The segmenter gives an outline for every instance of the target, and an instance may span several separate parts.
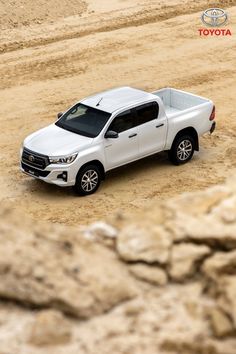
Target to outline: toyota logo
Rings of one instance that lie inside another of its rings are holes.
[[[31,155],[28,157],[29,161],[33,162],[35,159],[33,155]]]
[[[209,26],[216,27],[222,26],[223,25],[227,22],[228,18],[228,16],[226,12],[222,9],[218,8],[211,8],[206,10],[205,10],[201,16],[201,19],[203,23]]]

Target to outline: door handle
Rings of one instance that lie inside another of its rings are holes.
[[[155,127],[158,128],[164,126],[164,123],[160,124]]]
[[[129,135],[129,139],[130,138],[137,136],[137,133],[136,133]]]

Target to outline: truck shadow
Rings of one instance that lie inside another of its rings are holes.
[[[144,172],[150,173],[149,172],[156,170],[161,167],[161,168],[165,167],[172,166],[168,159],[168,157],[166,152],[161,152],[154,155],[146,157],[137,161],[128,164],[107,172],[106,176],[106,180],[108,180],[111,182],[117,180],[121,178],[121,176],[126,179],[131,179],[139,175],[141,176]]]

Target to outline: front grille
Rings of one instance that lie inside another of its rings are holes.
[[[50,164],[49,158],[48,156],[37,153],[34,152],[25,148],[23,149],[22,158],[22,162],[30,166],[43,170]]]
[[[38,177],[44,177],[49,176],[47,175],[51,172],[49,171],[45,171],[39,170],[33,167],[27,165],[22,162],[21,165],[24,171],[33,176]]]

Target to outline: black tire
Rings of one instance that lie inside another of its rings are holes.
[[[195,147],[195,143],[194,138],[190,135],[184,135],[175,139],[172,146],[171,151],[170,149],[168,153],[170,161],[174,164],[178,165],[186,163],[192,159],[194,153]]]
[[[87,165],[78,172],[76,180],[76,185],[75,183],[74,189],[77,194],[81,196],[84,196],[92,194],[96,192],[101,182],[101,172],[98,166],[94,165]]]

